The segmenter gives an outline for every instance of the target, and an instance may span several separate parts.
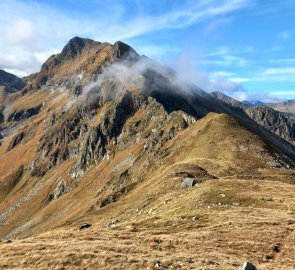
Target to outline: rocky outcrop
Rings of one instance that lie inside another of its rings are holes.
[[[295,121],[290,114],[279,112],[268,107],[264,106],[260,107],[246,109],[246,113],[257,123],[267,129],[278,135],[286,140],[290,142],[294,142],[295,140]]]
[[[42,105],[38,105],[38,106],[30,108],[19,110],[17,110],[10,114],[7,118],[7,122],[9,122],[16,121],[16,122],[24,120],[29,118],[39,113],[42,107]]]
[[[138,108],[136,102],[131,94],[132,93],[127,92],[116,102],[112,108],[106,111],[99,125],[90,129],[87,135],[81,145],[80,154],[78,161],[76,164],[72,173],[72,176],[75,177],[84,170],[91,165],[98,162],[103,159],[107,157],[107,145],[111,140],[113,138],[117,138],[121,133],[121,131],[126,121]]]
[[[276,103],[267,104],[267,106],[273,108],[275,110],[282,112],[291,113],[295,114],[295,99],[291,99],[284,102]]]
[[[66,181],[62,178],[60,178],[57,182],[53,188],[50,192],[48,196],[48,201],[56,200],[57,199],[61,196],[68,192],[70,189]]]
[[[117,41],[114,45],[114,58],[127,58],[125,57],[132,58],[128,60],[134,61],[138,60],[139,56],[135,50],[133,48],[126,44],[121,41]]]
[[[30,172],[32,176],[40,176],[46,173],[49,169],[65,160],[70,156],[75,157],[79,151],[80,143],[76,141],[79,138],[83,139],[83,135],[84,136],[88,129],[88,125],[84,123],[85,119],[90,116],[84,108],[76,108],[68,111],[60,121],[56,123],[55,122],[55,116],[52,115],[49,119],[50,119],[49,123],[54,123],[56,124],[52,126],[48,125],[48,128],[43,137],[40,141],[37,148],[37,155],[30,165]]]
[[[21,132],[15,136],[11,141],[8,147],[7,151],[10,151],[16,146],[20,143],[22,142],[25,137],[25,133],[23,132]]]

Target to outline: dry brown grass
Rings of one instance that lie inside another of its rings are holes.
[[[0,211],[15,204],[33,190],[37,190],[35,194],[29,197],[7,215],[0,230],[0,237],[12,238],[12,243],[0,243],[0,269],[154,269],[156,261],[160,261],[171,269],[235,269],[244,261],[253,261],[260,270],[279,269],[294,269],[295,190],[292,171],[269,167],[266,161],[271,161],[270,157],[260,157],[260,152],[265,151],[266,146],[261,139],[240,126],[226,115],[210,114],[178,134],[175,138],[165,143],[161,149],[166,155],[150,156],[143,151],[144,139],[134,142],[125,135],[126,144],[108,146],[115,148],[114,155],[111,160],[104,160],[89,170],[78,180],[70,179],[69,171],[75,161],[71,159],[60,164],[46,173],[43,178],[32,178],[26,170],[23,177],[0,204]],[[37,142],[43,134],[43,120],[48,118],[48,111],[43,109],[40,114],[25,122],[29,129],[39,131],[26,142],[19,145],[10,152],[5,151],[12,137],[6,137],[0,151],[1,158],[0,169],[1,173],[0,182],[7,182],[12,171],[21,166],[28,164],[35,154]],[[127,194],[123,194],[118,201],[100,209],[99,200],[104,196],[109,195],[113,187],[109,180],[116,179],[127,168],[130,172],[130,183],[136,183],[134,189]],[[49,191],[61,176],[71,185],[72,190],[55,201],[50,202],[46,200]],[[189,169],[199,177],[200,183],[196,188],[183,189],[180,185],[182,178],[178,173]],[[141,110],[128,120],[125,127],[130,126],[147,115],[147,111]],[[46,106],[53,110],[65,103],[63,98],[59,100],[49,99]],[[118,218],[120,224],[112,229],[103,228],[104,223]],[[93,227],[84,231],[77,231],[77,226],[85,222],[93,223]],[[151,121],[142,132],[148,132],[157,127],[157,123]],[[97,112],[97,116],[93,121],[96,126],[101,120],[100,113],[107,108],[102,108]],[[116,165],[122,164],[130,157],[131,161],[115,171]],[[33,95],[32,102],[37,97]]]
[[[279,269],[294,269],[294,257],[295,201],[294,197],[295,187],[289,184],[271,181],[240,180],[234,179],[203,182],[198,188],[176,191],[172,194],[169,203],[163,204],[163,198],[159,198],[142,213],[137,216],[128,217],[128,209],[123,210],[118,204],[112,208],[107,216],[121,220],[117,227],[107,229],[102,227],[103,223],[99,214],[95,215],[85,216],[70,226],[65,225],[53,231],[34,237],[13,240],[10,244],[0,244],[0,269],[154,269],[155,261],[160,261],[171,269],[236,269],[238,265],[247,260],[254,262],[260,270]],[[77,225],[83,221],[94,223],[92,227],[84,231],[77,231]],[[233,194],[239,185],[242,192],[252,199],[250,206],[248,201],[244,204],[239,193]],[[222,202],[220,206],[207,200],[208,198]],[[157,215],[150,212],[158,204]],[[194,216],[199,217],[195,220],[191,220]],[[225,198],[219,195],[225,193]]]

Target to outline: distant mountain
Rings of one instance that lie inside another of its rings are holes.
[[[267,129],[270,130],[291,143],[295,143],[295,119],[293,115],[286,113],[280,112],[271,108],[267,106],[261,106],[249,108],[245,110],[248,115],[256,122]]]
[[[245,100],[241,102],[243,104],[249,107],[253,107],[262,106],[266,104],[258,100],[251,101]]]
[[[267,106],[272,108],[278,111],[290,113],[295,113],[295,99],[291,99],[284,102],[277,103],[273,103],[267,104]]]
[[[244,108],[242,109],[247,108],[248,105],[247,104],[243,104],[243,102],[241,102],[223,93],[218,91],[214,91],[209,94],[216,98],[232,106],[237,107]]]
[[[234,107],[241,109],[251,118],[257,123],[261,126],[267,129],[283,138],[293,144],[295,143],[295,116],[291,114],[278,111],[267,106],[260,104],[265,104],[259,101],[256,101],[253,103],[246,101],[240,102],[230,97],[223,93],[219,92],[212,92],[211,95]],[[253,105],[256,104],[256,106]]]
[[[18,91],[24,87],[25,83],[21,78],[19,78],[16,76],[3,70],[0,70],[0,99],[5,97],[10,94]]]

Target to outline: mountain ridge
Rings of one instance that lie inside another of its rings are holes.
[[[295,114],[295,99],[291,99],[286,101],[277,103],[270,103],[266,105],[274,109],[282,112],[291,113]]]
[[[28,77],[24,89],[8,97],[5,104],[4,120],[0,125],[3,136],[0,148],[0,238],[6,241],[12,239],[11,248],[21,246],[30,256],[36,249],[40,250],[40,257],[33,261],[26,261],[23,254],[17,254],[17,260],[12,260],[9,244],[0,243],[0,267],[10,264],[16,267],[36,269],[67,267],[75,269],[93,266],[102,269],[158,269],[158,260],[164,261],[171,269],[178,268],[180,263],[186,268],[205,269],[214,265],[226,269],[230,266],[236,267],[242,259],[247,260],[256,254],[255,261],[267,270],[272,261],[268,256],[272,253],[272,243],[261,234],[261,230],[267,230],[276,241],[284,237],[292,217],[290,209],[295,206],[292,194],[294,188],[295,148],[288,142],[264,127],[264,113],[258,114],[261,118],[250,117],[247,113],[249,108],[219,94],[209,94],[196,86],[180,81],[175,72],[139,55],[127,45],[121,42],[111,44],[85,40],[75,37],[65,47],[60,54],[52,56],[47,60],[38,73]],[[232,243],[231,252],[220,238],[220,234]],[[137,255],[146,253],[145,260],[139,260]],[[289,196],[273,195],[279,190]],[[85,222],[89,225],[87,229],[80,229]],[[76,254],[73,260],[68,258],[71,253]],[[281,258],[287,258],[289,254],[281,253]],[[290,264],[287,260],[283,263],[287,268]],[[212,254],[212,246],[216,249],[216,254]],[[241,245],[241,237],[246,244]],[[110,257],[102,253],[106,250]],[[252,242],[246,241],[249,236]]]

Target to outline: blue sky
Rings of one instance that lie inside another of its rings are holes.
[[[1,15],[0,20],[0,68],[21,75],[26,75],[39,70],[41,65],[51,54],[59,52],[68,40],[75,35],[112,43],[121,40],[133,46],[138,52],[176,69],[184,78],[196,83],[207,91],[219,90],[241,100],[245,99],[271,101],[276,101],[295,97],[295,0],[289,0],[148,0],[58,0],[0,0]]]

